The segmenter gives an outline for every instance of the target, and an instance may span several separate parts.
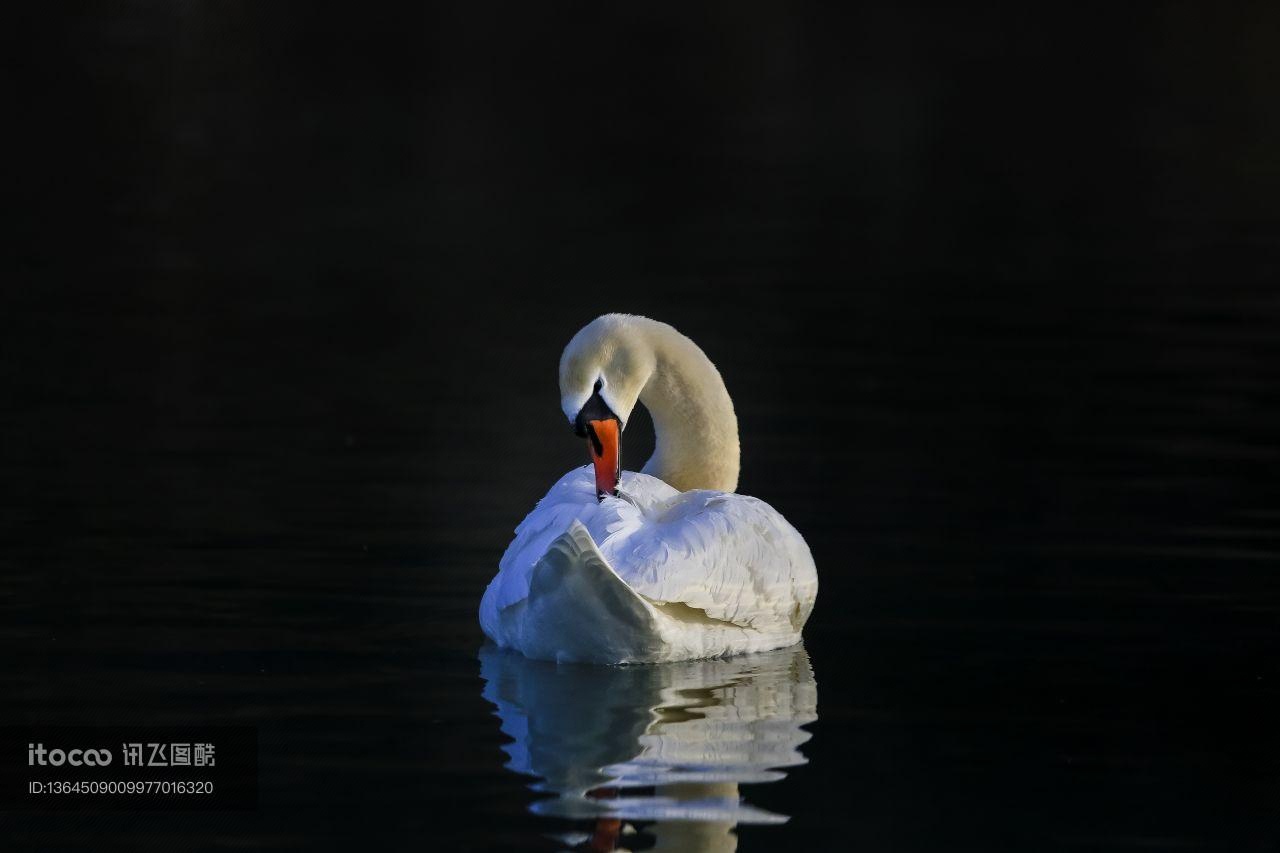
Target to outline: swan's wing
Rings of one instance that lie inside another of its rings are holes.
[[[662,512],[650,512],[645,524],[624,539],[602,541],[602,553],[635,591],[659,607],[691,608],[714,620],[761,631],[798,631],[810,614],[817,591],[817,575],[809,549],[800,534],[771,506],[755,498],[712,491],[694,491],[678,495]]]
[[[528,597],[533,567],[556,539],[568,531],[573,521],[588,511],[595,502],[594,483],[586,468],[572,470],[559,480],[538,503],[515,530],[515,536],[500,561],[499,571],[485,596],[496,612]]]
[[[749,497],[712,491],[678,492],[656,479],[628,471],[619,487],[621,497],[596,502],[594,479],[587,467],[568,472],[519,526],[481,603],[481,622],[487,634],[495,639],[505,636],[502,614],[513,614],[511,624],[529,622],[530,613],[519,610],[531,599],[537,566],[553,553],[578,521],[583,527],[572,540],[587,534],[602,564],[651,606],[687,625],[753,630],[772,635],[798,633],[811,611],[818,586],[812,558],[802,536],[766,503]],[[588,602],[587,598],[564,612],[579,614]],[[510,646],[511,638],[498,641]]]
[[[558,538],[567,533],[575,519],[586,525],[598,543],[630,536],[643,525],[643,510],[654,503],[672,499],[680,493],[658,479],[634,472],[624,472],[620,488],[626,499],[597,502],[595,482],[590,465],[571,470],[554,485],[516,529],[515,536],[500,561],[499,571],[485,597],[495,612],[528,598],[533,568]]]
[[[662,638],[656,630],[654,608],[639,595],[607,564],[587,529],[575,519],[566,533],[556,539],[532,570],[529,598],[512,609],[524,611],[518,622],[518,646],[527,656],[546,660],[613,663],[657,660],[663,648]]]

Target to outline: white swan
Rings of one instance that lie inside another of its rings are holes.
[[[593,465],[568,472],[521,523],[480,603],[480,626],[495,643],[537,659],[601,663],[647,663],[715,657],[780,648],[796,643],[816,597],[818,575],[803,537],[773,508],[758,499],[734,494],[740,469],[737,419],[720,373],[697,345],[669,325],[638,316],[611,314],[597,318],[576,334],[562,354],[559,372],[563,411],[580,436],[587,438]],[[620,434],[637,401],[650,410],[655,430],[655,452],[640,473],[620,472]]]

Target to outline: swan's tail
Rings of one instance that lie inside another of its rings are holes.
[[[635,592],[610,566],[583,525],[575,519],[568,531],[555,540],[533,569],[528,598],[516,606],[524,608],[515,645],[528,657],[568,662],[624,663],[655,660],[661,654],[663,643],[654,606]]]

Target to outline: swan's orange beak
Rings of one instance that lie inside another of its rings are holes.
[[[606,495],[616,495],[616,489],[620,476],[620,424],[615,418],[587,421],[587,436],[590,453],[594,467],[598,499]]]

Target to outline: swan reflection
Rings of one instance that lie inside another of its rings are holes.
[[[563,840],[611,850],[630,829],[623,821],[657,822],[644,830],[655,839],[656,848],[732,850],[737,842],[731,830],[738,823],[773,824],[785,822],[788,817],[748,805],[739,798],[738,784],[773,782],[785,777],[781,769],[807,763],[799,748],[811,735],[800,727],[816,720],[817,687],[803,646],[732,658],[625,667],[569,665],[535,661],[487,645],[480,653],[483,696],[496,706],[503,732],[513,740],[505,746],[510,770],[538,778],[533,788],[555,795],[535,801],[531,808],[538,815],[597,820],[593,834]]]

